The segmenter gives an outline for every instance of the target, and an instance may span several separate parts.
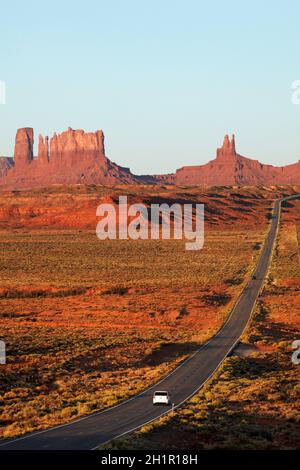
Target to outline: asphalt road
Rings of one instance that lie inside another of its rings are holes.
[[[219,333],[215,336],[192,356],[161,381],[142,393],[121,404],[102,412],[96,413],[61,426],[44,431],[34,433],[27,436],[0,444],[0,450],[56,450],[63,449],[68,450],[93,449],[105,442],[130,431],[160,416],[170,410],[170,407],[152,406],[152,397],[154,390],[168,390],[176,407],[195,393],[209,378],[235,346],[247,325],[264,281],[275,241],[280,217],[280,201],[275,201],[269,231],[264,244],[262,252],[254,273],[255,279],[251,278],[238,300],[229,318]]]

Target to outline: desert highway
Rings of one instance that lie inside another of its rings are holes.
[[[273,214],[270,220],[270,228],[265,240],[259,260],[251,278],[236,303],[227,321],[219,332],[193,355],[176,368],[173,372],[144,392],[114,407],[48,430],[36,432],[14,440],[0,443],[0,450],[56,450],[63,449],[67,450],[94,449],[100,445],[118,436],[125,434],[170,411],[170,407],[156,407],[152,405],[152,395],[155,390],[168,390],[176,407],[180,405],[195,393],[212,375],[238,342],[246,327],[265,279],[275,242],[280,220],[281,201],[277,200],[274,204]],[[282,200],[282,201],[300,196],[296,195]]]

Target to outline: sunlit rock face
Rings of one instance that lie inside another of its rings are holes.
[[[9,168],[2,172],[1,183],[9,187],[27,188],[52,184],[75,184],[79,183],[92,184],[104,184],[111,185],[119,183],[134,183],[139,182],[139,178],[134,176],[128,168],[121,167],[113,163],[105,155],[103,130],[87,133],[82,130],[74,130],[70,128],[60,134],[54,134],[50,141],[47,135],[44,139],[40,134],[38,144],[38,157],[33,156],[34,133],[32,128],[22,128],[17,131],[15,145],[14,158]]]
[[[216,150],[216,158],[203,165],[185,166],[170,174],[137,176],[128,169],[114,163],[106,157],[104,143],[104,135],[102,130],[91,132],[69,129],[59,134],[54,133],[50,140],[47,136],[39,135],[37,157],[33,155],[34,133],[32,128],[22,128],[17,131],[15,145],[14,158],[0,157],[0,186],[6,188],[27,188],[45,186],[56,184],[97,184],[104,185],[149,183],[154,184],[193,185],[251,185],[255,186],[270,185],[300,184],[300,162],[290,165],[279,167],[264,164],[241,155],[236,150],[235,137],[226,135],[222,146]]]
[[[204,165],[196,166],[185,166],[177,170],[173,178],[176,185],[197,185],[201,184],[214,185],[252,185],[256,186],[267,185],[300,184],[300,162],[290,165],[279,167],[263,164],[255,160],[242,156],[236,152],[235,139],[234,135],[230,138],[226,134],[222,147],[217,149],[216,158]]]

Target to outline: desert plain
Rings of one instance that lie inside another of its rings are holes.
[[[267,231],[274,199],[298,191],[298,187],[184,187],[140,185],[120,185],[111,188],[93,185],[57,185],[52,187],[27,190],[3,191],[0,195],[0,303],[1,337],[7,344],[7,364],[0,369],[0,436],[5,439],[68,422],[81,416],[107,408],[143,390],[163,377],[220,329],[255,266]],[[290,393],[289,402],[295,400],[299,386],[289,365],[290,351],[288,347],[299,326],[299,308],[300,303],[298,234],[300,225],[300,203],[294,200],[283,208],[282,225],[268,283],[261,297],[252,323],[245,337],[245,343],[251,343],[255,349],[254,355],[228,357],[220,373],[174,417],[165,418],[126,441],[116,442],[114,446],[157,446],[156,433],[167,430],[175,447],[179,425],[191,446],[243,445],[240,429],[235,440],[229,416],[240,416],[241,406],[248,420],[262,399],[257,390],[267,393],[264,381],[273,384],[268,396],[264,397],[257,424],[259,437],[261,425],[281,413],[292,428],[299,429],[299,418],[287,405],[274,409],[272,396],[285,393],[282,387],[277,391],[281,365]],[[131,202],[205,203],[205,247],[198,251],[186,251],[184,240],[98,240],[95,231],[97,222],[96,211],[98,203],[110,201],[114,205],[121,194],[126,194]],[[295,445],[296,437],[269,441],[273,445]],[[214,433],[222,427],[222,443],[212,444]],[[240,367],[248,373],[252,366],[253,370],[244,380]],[[165,446],[170,448],[170,440],[165,439]]]

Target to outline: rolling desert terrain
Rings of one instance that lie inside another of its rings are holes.
[[[291,342],[300,335],[300,277],[299,254],[300,214],[300,203],[298,199],[283,205],[281,226],[276,249],[266,285],[260,297],[250,325],[242,338],[242,342],[225,361],[213,378],[184,406],[175,413],[143,428],[134,434],[112,442],[105,448],[120,449],[177,449],[180,445],[189,450],[210,449],[270,449],[299,449],[300,424],[299,403],[300,392],[298,371],[291,359]]]
[[[257,261],[267,230],[273,199],[298,192],[298,187],[184,187],[143,185],[108,188],[94,185],[57,185],[41,189],[4,191],[0,195],[0,268],[1,274],[0,309],[2,332],[7,344],[7,365],[0,368],[1,380],[1,438],[11,438],[29,432],[50,427],[111,406],[139,392],[165,375],[217,332],[224,322]],[[149,205],[153,202],[200,202],[205,204],[205,242],[203,250],[192,252],[184,251],[184,241],[172,240],[99,240],[95,233],[97,205],[103,201],[115,202],[125,191],[131,201]],[[287,204],[283,214],[283,224],[272,272],[273,278],[259,303],[260,310],[271,315],[269,336],[262,333],[254,322],[249,334],[262,355],[258,359],[263,368],[265,354],[277,352],[277,344],[272,337],[274,324],[282,325],[292,334],[297,325],[297,274],[298,270],[297,239],[299,203],[295,201]],[[225,365],[226,376],[233,379],[239,393],[244,394],[245,382],[238,383],[234,375],[240,367],[256,367],[252,357],[244,359],[236,357],[228,358]],[[285,301],[279,293],[283,291],[293,298],[294,309],[283,315],[281,303]],[[181,411],[176,419],[181,427],[185,413],[190,413],[189,406]],[[153,435],[143,430],[142,435],[148,445]],[[160,426],[169,426],[176,437],[172,418]],[[199,399],[201,407],[211,407],[210,399],[203,406],[197,395],[192,402]],[[141,445],[139,436],[129,446]],[[292,245],[293,263],[287,260]],[[209,384],[199,397],[204,395],[213,384]],[[252,407],[257,406],[254,393]]]

